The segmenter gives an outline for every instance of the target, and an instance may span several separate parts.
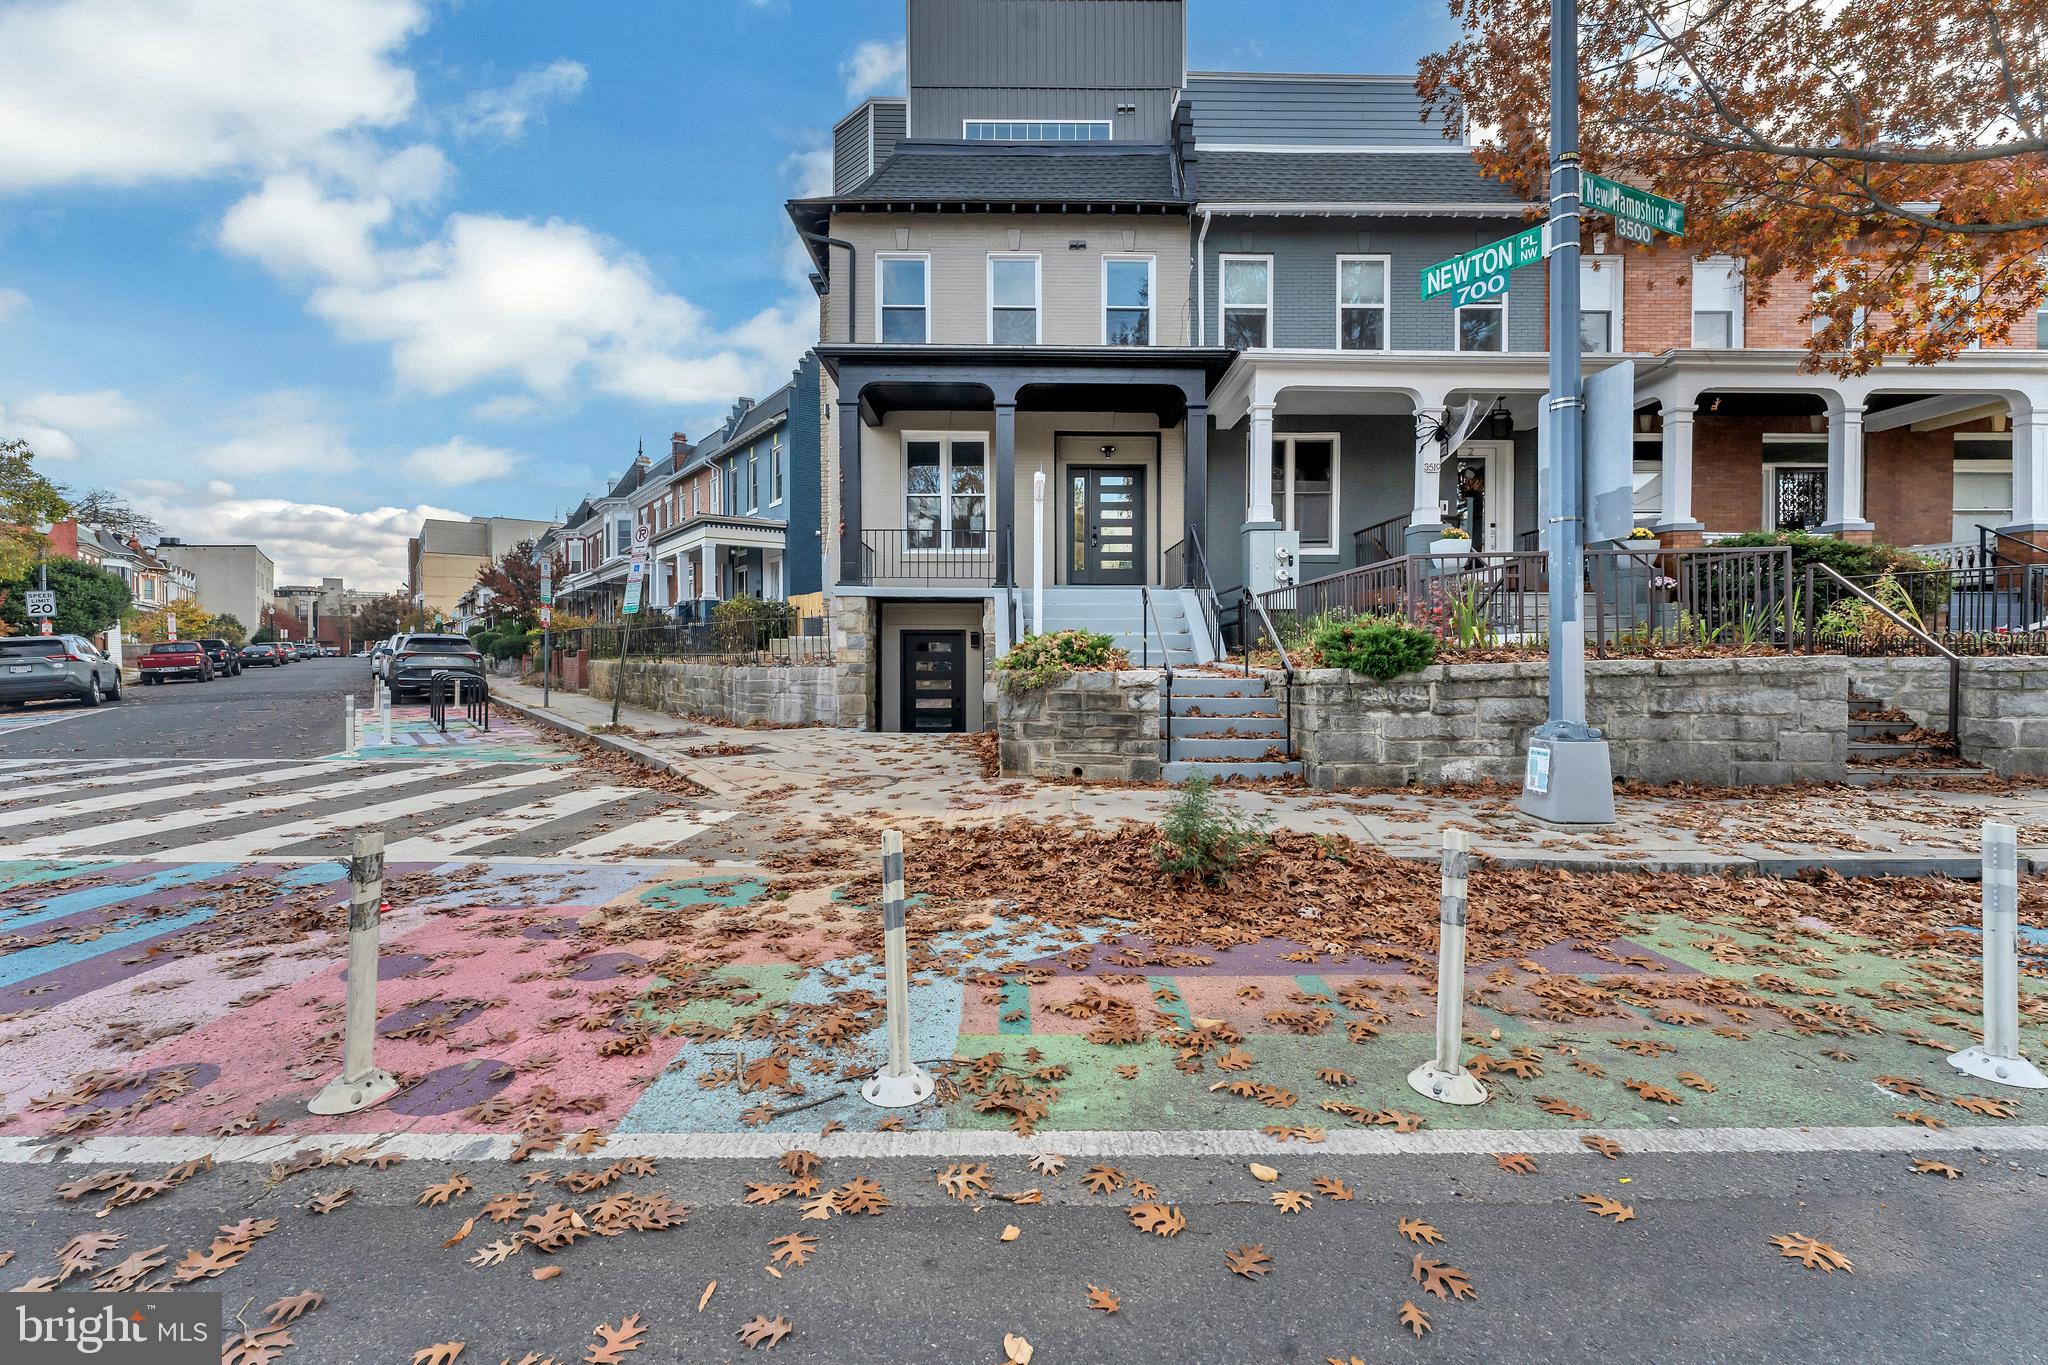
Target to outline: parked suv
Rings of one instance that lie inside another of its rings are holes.
[[[215,676],[212,660],[197,640],[168,642],[151,645],[137,663],[142,683],[154,686],[168,680],[187,678],[200,682],[210,682]]]
[[[405,693],[427,694],[432,674],[438,671],[451,671],[479,679],[483,677],[482,658],[467,636],[422,633],[399,636],[396,647],[386,666],[387,682],[394,704]]]
[[[238,676],[243,669],[240,650],[222,638],[202,638],[198,641],[207,655],[217,676]]]
[[[12,710],[34,700],[75,699],[88,706],[98,706],[103,700],[120,698],[120,670],[85,638],[69,635],[0,637],[0,704]]]

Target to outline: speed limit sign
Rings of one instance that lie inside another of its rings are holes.
[[[38,618],[53,618],[56,614],[56,593],[52,590],[29,590],[26,594],[26,608],[28,616]]]

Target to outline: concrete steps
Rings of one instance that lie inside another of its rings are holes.
[[[1251,779],[1299,776],[1303,767],[1297,759],[1272,757],[1276,750],[1284,755],[1289,746],[1283,709],[1262,675],[1175,674],[1167,718],[1165,779],[1176,784],[1201,775],[1220,782],[1233,777]]]
[[[1988,776],[1990,770],[1967,763],[1951,750],[1931,742],[1907,738],[1917,728],[1913,722],[1882,699],[1851,692],[1849,699],[1849,733],[1847,782],[1859,786],[1901,785],[1950,778]]]
[[[1116,647],[1124,650],[1136,667],[1159,667],[1163,662],[1175,668],[1193,667],[1216,657],[1207,637],[1207,626],[1198,609],[1191,613],[1185,593],[1175,590],[1151,590],[1152,618],[1146,622],[1145,593],[1138,588],[1050,587],[1045,590],[1045,632],[1077,628],[1111,636]],[[1024,594],[1026,624],[1029,628],[1031,593]]]

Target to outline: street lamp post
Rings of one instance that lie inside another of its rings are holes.
[[[1549,523],[1546,527],[1549,581],[1549,718],[1531,734],[1520,808],[1527,814],[1562,824],[1612,823],[1614,817],[1611,758],[1605,738],[1587,723],[1583,606],[1586,497],[1582,472],[1585,405],[1579,323],[1581,171],[1578,141],[1578,57],[1576,0],[1553,0],[1550,42],[1550,201],[1546,253],[1549,271],[1549,389],[1543,414],[1549,458]]]

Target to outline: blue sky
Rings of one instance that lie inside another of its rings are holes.
[[[556,516],[647,444],[712,427],[735,396],[778,386],[815,332],[815,308],[781,201],[818,183],[829,127],[861,95],[901,90],[900,0],[0,0],[0,277],[0,436],[27,436],[60,482],[118,488],[185,537],[255,539],[270,551],[286,581],[339,572],[357,586],[390,587],[402,576],[404,540],[426,513]],[[1403,71],[1450,34],[1437,0],[1190,0],[1190,64],[1197,68]]]

